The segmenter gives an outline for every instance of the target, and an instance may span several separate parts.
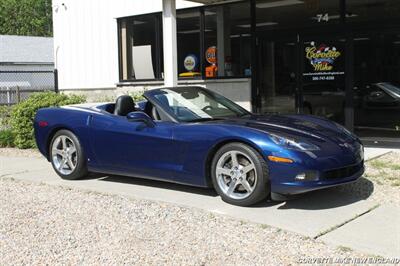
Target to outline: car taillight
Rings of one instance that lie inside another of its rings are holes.
[[[39,121],[38,123],[39,127],[47,127],[48,126],[48,122],[46,121]]]

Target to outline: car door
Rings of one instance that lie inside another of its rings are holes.
[[[92,115],[90,124],[91,147],[95,156],[94,163],[100,170],[117,174],[126,175],[134,175],[140,177],[148,177],[164,179],[173,179],[177,170],[179,170],[179,147],[173,139],[173,129],[176,125],[172,122],[156,121],[156,125],[153,127],[146,126],[143,122],[129,122],[126,117],[104,114],[99,115]]]

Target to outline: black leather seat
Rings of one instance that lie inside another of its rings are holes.
[[[128,113],[136,111],[136,109],[135,104],[131,96],[126,95],[122,95],[117,98],[115,105],[114,114],[117,115],[122,116],[126,116]]]

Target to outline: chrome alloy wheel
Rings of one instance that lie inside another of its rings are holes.
[[[70,138],[64,135],[60,135],[53,142],[51,151],[52,159],[53,163],[55,167],[60,173],[64,175],[68,175],[72,173],[75,169],[78,161],[77,155],[77,151],[74,142]]]
[[[239,151],[234,150],[225,153],[218,159],[216,170],[217,184],[224,194],[230,198],[238,200],[248,198],[254,190],[256,186],[257,182],[257,174],[255,165],[253,161],[245,154]]]

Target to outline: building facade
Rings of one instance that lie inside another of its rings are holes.
[[[201,85],[221,93],[248,109],[261,113],[303,113],[322,116],[342,124],[354,131],[367,142],[400,145],[400,16],[400,0],[248,0],[244,1],[227,1],[221,4],[201,5],[186,1],[177,1],[177,43],[178,85]],[[161,15],[162,1],[134,1],[130,0],[108,1],[54,1],[53,5],[56,66],[59,72],[59,90],[82,90],[92,94],[158,87],[163,85],[163,31]]]
[[[0,105],[5,105],[14,104],[26,98],[32,93],[36,91],[50,90],[54,90],[54,80],[53,39],[48,37],[21,36],[7,35],[0,35]]]

